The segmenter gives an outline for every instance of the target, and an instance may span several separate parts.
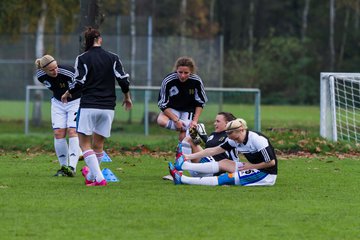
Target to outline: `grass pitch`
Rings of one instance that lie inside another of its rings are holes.
[[[144,137],[141,123],[126,124],[127,117],[119,113],[123,119],[116,117],[113,127],[114,133],[105,145],[107,152],[113,161],[109,163],[103,163],[102,168],[109,168],[121,181],[104,187],[84,187],[84,180],[79,171],[85,162],[79,162],[77,176],[73,178],[59,177],[51,177],[59,167],[54,152],[50,124],[46,122],[42,127],[32,129],[30,136],[23,135],[24,117],[24,103],[17,102],[0,103],[0,227],[0,239],[87,239],[235,239],[304,239],[329,240],[360,239],[359,214],[360,210],[358,188],[360,180],[360,151],[358,145],[345,142],[329,142],[319,137],[319,107],[277,106],[262,106],[262,131],[269,136],[279,154],[279,173],[276,185],[272,187],[219,187],[179,185],[175,186],[172,182],[161,180],[163,175],[168,174],[167,162],[173,160],[177,139],[176,134],[152,125],[150,131],[150,136]],[[233,112],[252,123],[250,107],[234,105],[225,105],[223,110]],[[217,109],[212,112],[204,111],[203,115],[209,132]],[[140,121],[142,111],[134,111],[133,119]],[[48,121],[49,112],[44,109],[44,120]]]
[[[79,172],[75,178],[50,176],[59,168],[55,155],[46,153],[30,154],[16,152],[12,153],[1,153],[0,160],[0,194],[1,224],[0,233],[1,239],[179,239],[280,239],[359,239],[360,235],[359,226],[360,198],[357,192],[360,179],[358,158],[339,159],[334,157],[326,158],[295,158],[279,160],[279,175],[276,185],[272,187],[221,187],[174,185],[169,181],[162,180],[161,176],[167,174],[167,162],[172,160],[173,155],[140,154],[111,156],[112,162],[102,163],[102,168],[107,167],[119,178],[121,182],[112,182],[106,187],[85,187],[83,178]],[[78,169],[82,167],[85,162],[79,162]]]

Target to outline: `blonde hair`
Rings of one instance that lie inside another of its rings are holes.
[[[247,127],[248,129],[246,121],[244,119],[238,118],[234,120],[227,123],[226,127],[226,131],[231,131],[239,129],[245,129],[246,131]]]
[[[44,56],[40,58],[35,60],[35,64],[38,69],[41,69],[46,67],[47,66],[51,63],[55,61],[54,57],[53,57],[50,55],[44,55]]]

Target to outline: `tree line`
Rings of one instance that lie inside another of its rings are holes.
[[[45,17],[44,32],[53,33],[55,23],[60,20],[62,31],[80,33],[81,27],[89,23],[89,17],[94,17],[92,24],[99,26],[115,24],[106,20],[111,16],[120,15],[130,16],[133,21],[139,17],[151,16],[153,20],[153,36],[177,36],[181,38],[195,38],[204,39],[224,36],[224,56],[223,77],[224,87],[254,87],[262,89],[262,103],[275,104],[317,104],[319,100],[319,80],[320,72],[358,72],[359,58],[359,44],[360,0],[218,0],[58,0],[41,0],[35,1],[13,0],[0,2],[0,32],[8,34],[14,37],[22,32],[37,32],[41,16]],[[136,37],[135,25],[130,24],[130,32]]]

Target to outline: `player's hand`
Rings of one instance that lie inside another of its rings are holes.
[[[238,167],[238,171],[249,170],[249,169],[253,169],[254,167],[251,163],[247,162],[243,162],[242,161],[243,165],[242,167]]]
[[[124,99],[123,104],[122,102],[122,107],[123,105],[126,111],[127,111],[131,109],[133,105],[132,102],[132,100],[130,99]]]
[[[180,119],[178,119],[175,123],[174,121],[175,125],[175,126],[178,131],[182,131],[184,129],[185,125],[185,123]]]
[[[197,125],[197,121],[193,120],[192,120],[189,126],[189,128],[195,128],[196,130]]]
[[[70,93],[68,92],[70,91],[66,91],[61,97],[61,101],[64,103],[67,103],[68,102],[68,98],[71,98],[72,97]]]

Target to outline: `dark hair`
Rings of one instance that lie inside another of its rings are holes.
[[[88,51],[93,45],[96,38],[100,37],[100,33],[97,29],[90,27],[88,27],[86,31],[85,29],[84,35],[85,41],[85,51]]]
[[[225,120],[228,122],[235,120],[236,118],[232,113],[226,112],[219,112],[218,115],[220,115],[224,116]]]
[[[195,74],[197,69],[196,64],[195,66],[195,62],[192,58],[184,56],[183,57],[179,57],[176,61],[174,67],[174,71],[176,71],[178,67],[182,66],[189,67],[191,73]]]

